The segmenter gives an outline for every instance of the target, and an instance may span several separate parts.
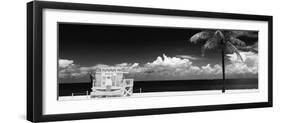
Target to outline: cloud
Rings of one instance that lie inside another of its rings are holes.
[[[61,59],[59,61],[59,67],[61,68],[65,68],[75,65],[73,63],[75,62],[73,60]]]
[[[212,65],[208,64],[205,66],[201,66],[201,67],[193,65],[192,61],[188,59],[184,59],[176,57],[168,57],[164,54],[163,57],[159,57],[154,61],[150,63],[145,64],[144,66],[148,72],[144,72],[144,74],[140,74],[137,76],[148,76],[153,80],[161,79],[162,80],[177,80],[196,79],[217,79],[221,78],[221,67],[218,65],[210,66]]]
[[[85,67],[79,67],[79,65],[74,64],[74,61],[73,60],[63,59],[59,59],[58,64],[59,62],[59,75],[58,73],[59,78],[64,79],[72,79],[83,78],[83,76],[87,74],[84,70],[80,70],[84,68]]]
[[[192,61],[188,60],[190,59],[186,59],[175,57],[169,57],[164,54],[162,55],[164,56],[158,56],[154,61],[146,63],[141,66],[137,63],[129,64],[131,63],[125,63],[119,64],[116,66],[121,66],[125,69],[124,70],[129,72],[130,73],[126,76],[129,77],[133,78],[136,80],[177,80],[196,79],[216,79],[221,78],[221,69],[220,65],[216,65],[212,66],[209,63],[205,66],[201,66],[201,67],[193,65]]]
[[[86,67],[80,67],[74,64],[73,60],[66,60],[62,59],[61,61],[59,75],[60,78],[71,78],[80,79],[84,77],[88,78],[89,73],[94,72],[97,68],[102,67],[121,67],[126,71],[130,73],[125,76],[128,78],[133,78],[137,81],[160,80],[181,80],[204,79],[222,79],[222,69],[221,65],[217,64],[214,65],[208,64],[202,66],[198,66],[194,65],[190,59],[186,58],[173,57],[169,57],[164,54],[162,56],[158,56],[154,61],[145,63],[141,65],[138,63],[123,63],[112,65],[98,64],[94,66]],[[254,53],[250,52],[241,52],[241,55],[244,61],[240,61],[235,54],[228,54],[229,58],[229,64],[228,62],[225,69],[226,71],[226,78],[239,78],[243,77],[247,78],[252,77],[257,77],[258,71],[258,55]]]
[[[158,66],[173,67],[185,66],[189,66],[193,63],[188,59],[183,59],[175,57],[169,57],[164,54],[163,53],[163,58],[160,56],[158,56],[156,60],[150,63],[151,62],[149,62],[145,65],[149,67]]]
[[[242,61],[238,59],[236,54],[228,54],[230,62],[230,63],[226,65],[226,75],[233,78],[242,77],[246,77],[250,78],[253,77],[257,77],[258,73],[258,63],[259,59],[258,58],[258,54],[251,52],[240,52],[242,59],[244,60]]]

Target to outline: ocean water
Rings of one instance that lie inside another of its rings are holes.
[[[134,93],[138,93],[141,91],[142,93],[151,92],[162,92],[183,91],[189,91],[210,90],[221,90],[223,86],[223,80],[178,80],[176,81],[134,81],[133,92]],[[59,84],[58,93],[59,96],[69,96],[73,94],[76,95],[85,95],[87,92],[90,93],[92,85],[92,83],[88,82],[82,82],[78,83],[61,83]],[[228,79],[226,80],[225,81],[225,87],[227,90],[232,89],[258,89],[258,79]]]

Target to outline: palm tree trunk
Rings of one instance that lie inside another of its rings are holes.
[[[223,84],[222,89],[222,93],[225,93],[225,61],[224,63],[225,56],[224,51],[225,45],[226,44],[222,43],[222,48],[221,52],[222,58],[222,73],[223,77],[222,75],[223,79]]]

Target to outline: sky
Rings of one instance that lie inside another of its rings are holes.
[[[220,48],[208,50],[203,58],[201,48],[204,42],[195,44],[189,41],[190,37],[199,32],[206,29],[160,27],[139,26],[117,25],[91,24],[65,23],[59,23],[59,56],[58,60],[59,64],[59,82],[63,83],[68,82],[80,82],[89,81],[89,74],[99,67],[121,67],[130,73],[126,76],[137,81],[170,80],[182,80],[205,79],[222,79],[221,56],[221,50]],[[235,54],[227,54],[228,61],[226,64],[226,77],[231,78],[256,78],[258,74],[257,68],[258,66],[258,54],[256,53],[242,51],[241,55],[245,60],[242,62],[237,59]],[[257,42],[257,38],[250,38],[240,37],[246,42],[247,46],[252,46]],[[237,68],[237,70],[233,70],[232,67]]]

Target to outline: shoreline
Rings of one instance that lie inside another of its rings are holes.
[[[189,91],[171,92],[156,92],[138,93],[134,93],[130,96],[126,97],[111,97],[95,98],[91,98],[91,96],[89,95],[70,96],[60,96],[58,97],[58,101],[74,101],[85,100],[89,100],[112,99],[116,99],[116,98],[120,99],[137,98],[155,97],[159,97],[176,96],[188,96],[203,95],[207,95],[222,94],[235,94],[252,93],[258,93],[259,91],[259,89],[234,89],[232,90],[226,90],[226,92],[224,93],[220,90],[215,90],[197,91]]]

